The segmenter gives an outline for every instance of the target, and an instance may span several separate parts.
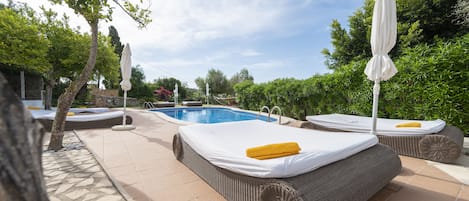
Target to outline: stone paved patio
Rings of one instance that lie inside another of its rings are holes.
[[[44,146],[43,158],[44,175],[48,194],[51,201],[124,201],[125,199],[115,187],[93,156],[86,148],[81,141],[77,138],[73,132],[66,132],[64,139],[64,148],[58,152],[50,151],[46,151],[47,146]],[[49,135],[46,135],[44,145],[48,144]]]

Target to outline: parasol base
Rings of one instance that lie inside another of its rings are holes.
[[[115,125],[117,126],[113,126],[112,129],[114,131],[125,131],[134,130],[136,127],[133,125]]]

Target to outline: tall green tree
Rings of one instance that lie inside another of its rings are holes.
[[[455,0],[396,0],[398,22],[411,24],[418,21],[422,30],[422,42],[433,43],[435,37],[444,38],[448,39],[457,36],[461,36],[468,32],[462,28],[462,27],[455,22],[452,15],[454,7],[458,2]]]
[[[52,91],[57,82],[58,82],[61,74],[71,72],[72,70],[68,68],[65,68],[62,62],[65,58],[66,60],[70,54],[71,50],[71,46],[76,45],[72,43],[73,39],[77,33],[68,27],[66,21],[66,17],[64,17],[63,21],[57,19],[57,13],[49,9],[50,10],[42,9],[44,20],[41,24],[42,31],[50,42],[47,54],[47,58],[49,62],[52,66],[44,75],[45,87],[46,91],[45,100],[45,109],[50,109],[52,100]]]
[[[184,99],[186,98],[187,90],[187,86],[184,84],[179,80],[175,78],[171,77],[172,78],[159,78],[155,80],[154,81],[151,85],[151,86],[153,90],[158,89],[161,87],[163,87],[168,90],[172,91],[175,90],[175,86],[177,83],[178,87],[178,91],[179,97],[180,99]]]
[[[450,38],[463,35],[469,31],[462,26],[458,24],[451,15],[456,4],[456,0],[438,0],[434,1],[424,0],[397,0],[398,39],[396,44],[390,54],[391,57],[396,57],[402,54],[402,51],[406,48],[412,47],[420,43],[433,43],[435,38]],[[322,53],[326,58],[326,64],[329,69],[335,70],[353,61],[358,61],[362,59],[371,57],[371,52],[369,43],[370,37],[372,14],[374,4],[374,0],[365,0],[364,5],[356,11],[353,15],[349,17],[349,30],[344,29],[337,20],[333,20],[331,27],[331,37],[333,50],[323,49]]]
[[[345,29],[341,27],[340,23],[336,20],[333,20],[331,27],[332,31],[331,32],[331,38],[334,49],[332,52],[328,49],[324,49],[320,52],[327,58],[325,63],[328,67],[330,69],[334,70],[342,66],[351,61],[353,57],[350,53],[350,51],[348,48],[350,45],[350,41],[351,41],[350,37]]]
[[[94,80],[100,81],[101,77],[108,82],[115,83],[119,84],[121,74],[120,71],[120,62],[119,55],[115,53],[114,48],[111,42],[111,38],[100,34],[98,44],[99,48],[98,53],[94,75]]]
[[[39,26],[30,20],[28,18],[9,8],[0,9],[0,63],[6,64],[14,68],[27,71],[43,73],[47,71],[51,66],[47,60],[47,54],[49,42],[41,32]]]
[[[254,80],[253,76],[249,74],[249,72],[246,68],[242,68],[241,71],[232,76],[230,80],[231,86],[233,86],[241,82],[245,81],[249,81],[253,82]]]
[[[107,0],[49,0],[52,2],[58,4],[64,3],[74,10],[78,14],[85,18],[91,29],[91,35],[90,52],[86,64],[77,79],[73,80],[63,94],[59,97],[56,115],[52,126],[50,143],[48,149],[54,150],[58,150],[62,148],[63,134],[65,123],[65,118],[76,95],[83,85],[87,82],[91,75],[95,66],[98,47],[98,25],[100,20],[111,20],[112,11],[116,8],[109,4]],[[116,4],[138,23],[140,27],[143,27],[152,21],[149,17],[150,10],[142,9],[138,6],[133,4],[128,1],[124,1],[112,0]]]
[[[228,80],[221,70],[214,69],[210,69],[208,72],[207,76],[204,78],[199,77],[195,79],[196,84],[203,94],[205,94],[206,86],[206,84],[208,81],[210,93],[212,95],[224,94],[228,94],[230,91],[230,85]]]
[[[121,42],[120,39],[117,29],[113,26],[112,25],[108,27],[109,31],[108,35],[111,39],[111,44],[112,44],[114,48],[114,52],[119,55],[119,58],[121,58],[122,53],[124,46]]]
[[[44,17],[41,24],[42,29],[45,35],[51,43],[49,49],[47,57],[52,66],[52,68],[44,75],[46,86],[46,99],[45,103],[46,109],[50,109],[52,98],[52,91],[55,86],[60,80],[60,78],[66,78],[69,80],[74,80],[78,77],[78,73],[86,63],[87,53],[82,49],[89,49],[91,36],[87,34],[82,34],[71,28],[68,23],[68,18],[65,14],[62,19],[58,19],[58,15],[53,11],[42,8],[42,12]],[[119,57],[114,53],[114,49],[110,43],[110,39],[104,35],[100,34],[98,38],[98,52],[96,62],[96,67],[93,71],[92,78],[97,81],[102,76],[109,80],[118,80],[119,71]]]
[[[153,93],[149,86],[145,83],[145,77],[143,69],[138,65],[136,67],[132,67],[132,75],[130,79],[131,84],[133,89],[127,92],[129,97],[132,97],[142,99],[150,99],[153,97]]]
[[[113,46],[114,50],[114,51],[119,57],[120,60],[124,46],[121,42],[120,39],[117,29],[113,26],[112,25],[108,27],[109,31],[108,36],[110,37],[112,46]],[[107,89],[112,89],[119,88],[119,83],[122,78],[121,75],[121,73],[118,73],[118,79],[116,80],[112,80],[106,79],[102,81]],[[117,70],[120,71],[120,70],[121,69]]]

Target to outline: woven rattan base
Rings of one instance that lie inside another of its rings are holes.
[[[349,157],[307,173],[293,177],[287,178],[257,178],[239,174],[215,166],[199,155],[177,134],[173,139],[173,150],[175,157],[197,174],[213,188],[228,200],[231,201],[302,201],[363,201],[367,200],[382,188],[400,172],[401,168],[401,163],[397,154],[388,147],[380,144]]]

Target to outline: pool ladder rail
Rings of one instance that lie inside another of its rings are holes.
[[[145,109],[151,109],[155,108],[155,105],[151,102],[144,102],[144,105],[143,105]]]
[[[270,122],[271,116],[272,113],[276,110],[277,110],[279,114],[278,113],[279,117],[279,121],[278,119],[279,124],[281,124],[281,120],[282,114],[281,110],[279,106],[275,106],[271,109],[267,106],[262,106],[257,116],[257,119],[259,119],[259,117],[264,110],[265,109],[267,110],[268,116],[268,122]]]

